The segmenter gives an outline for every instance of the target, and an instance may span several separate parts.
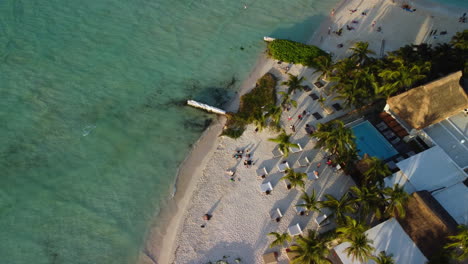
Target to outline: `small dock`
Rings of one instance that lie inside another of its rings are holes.
[[[223,110],[215,107],[210,106],[206,104],[201,103],[193,100],[188,100],[187,103],[187,105],[197,108],[202,109],[206,111],[222,115],[225,115],[226,113],[227,112]]]

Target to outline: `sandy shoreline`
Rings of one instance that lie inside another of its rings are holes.
[[[277,226],[270,225],[267,213],[258,211],[240,198],[248,199],[266,208],[278,206],[277,199],[284,208],[298,199],[290,191],[281,189],[283,184],[276,179],[274,194],[267,199],[257,190],[260,183],[252,176],[257,168],[245,169],[236,165],[236,174],[242,181],[233,185],[224,178],[223,171],[232,165],[231,153],[240,146],[255,147],[256,163],[266,164],[273,170],[277,161],[269,159],[275,143],[265,141],[276,134],[271,132],[254,133],[251,126],[238,141],[218,137],[225,122],[225,117],[219,117],[204,133],[180,167],[176,185],[177,191],[174,197],[164,207],[158,219],[162,224],[152,228],[149,233],[144,252],[141,256],[139,263],[175,263],[203,263],[207,260],[216,261],[210,258],[224,253],[215,252],[227,245],[233,248],[228,254],[244,254],[249,256],[240,256],[257,264],[269,241],[265,235],[269,230],[284,229],[290,222],[284,222]],[[434,44],[448,41],[454,33],[468,27],[456,21],[464,10],[448,9],[431,2],[413,1],[416,12],[412,13],[402,10],[396,2],[375,0],[364,2],[356,0],[347,0],[339,3],[335,8],[334,16],[326,18],[312,35],[309,42],[333,53],[336,58],[342,58],[356,41],[367,41],[378,56],[383,45],[381,40],[385,39],[384,53],[411,43],[423,43]],[[237,110],[240,96],[254,87],[256,80],[269,71],[281,75],[276,62],[268,59],[262,54],[248,78],[243,82],[236,97],[225,109],[229,111]],[[337,182],[349,187],[352,183],[340,175],[335,175],[325,169],[322,173],[334,178],[333,182],[328,180],[307,186],[307,190],[314,189],[322,194],[324,190],[340,193],[344,190],[333,185]],[[342,37],[327,33],[329,28],[333,31],[350,24],[352,20],[359,20],[352,32],[344,30]],[[209,210],[215,211],[215,219],[210,222],[208,228],[200,229],[201,216]],[[296,66],[290,71],[294,74],[300,74],[308,79],[308,83],[314,79],[313,70]],[[299,106],[293,116],[305,109],[320,109],[305,103],[308,96],[297,98]],[[315,165],[323,158],[320,152],[311,150],[311,143],[306,142],[309,157],[313,157]],[[428,35],[433,29],[448,30],[448,34],[434,38]],[[303,221],[304,226],[310,227],[311,224],[292,215],[289,221]],[[300,132],[294,136],[297,141],[306,140]],[[257,216],[267,219],[258,219],[259,225],[251,223]],[[328,120],[344,113],[337,113],[324,118]],[[246,219],[239,219],[237,211],[243,213]],[[336,47],[338,43],[343,43],[343,48]],[[348,10],[358,8],[354,14]],[[378,27],[382,28],[382,32],[375,32]],[[216,237],[216,234],[223,234],[223,238]],[[237,236],[240,231],[245,237]],[[372,27],[372,21],[376,21],[376,25]],[[280,262],[285,263],[284,255]],[[366,17],[360,14],[365,11]],[[223,227],[233,229],[227,231]]]

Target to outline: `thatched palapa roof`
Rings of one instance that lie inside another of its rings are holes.
[[[452,235],[456,233],[457,223],[428,191],[420,191],[412,194],[407,205],[406,212],[406,217],[398,220],[405,231],[418,247],[425,256],[429,258],[438,252],[447,242],[447,236]]]
[[[460,79],[463,73],[459,71],[425,85],[420,86],[398,95],[390,98],[387,101],[391,111],[405,121],[407,124],[416,129],[421,129],[433,124],[437,123],[444,119],[457,113],[468,107],[468,96],[460,84]]]

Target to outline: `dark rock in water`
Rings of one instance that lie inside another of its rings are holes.
[[[244,47],[242,46],[241,45],[240,50],[244,50]]]

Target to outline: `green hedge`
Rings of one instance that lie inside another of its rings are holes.
[[[264,109],[262,107],[276,104],[276,95],[275,91],[277,80],[275,76],[270,73],[267,73],[256,82],[256,87],[246,94],[241,97],[239,111],[236,113],[230,113],[227,115],[228,119],[226,126],[222,134],[234,138],[240,137],[245,129],[246,124],[253,123],[255,114],[263,114]]]
[[[268,54],[273,58],[282,61],[290,63],[301,64],[307,66],[315,66],[313,59],[320,56],[329,56],[326,52],[315,46],[307,45],[300,43],[288,40],[281,39],[277,39],[268,43]]]

